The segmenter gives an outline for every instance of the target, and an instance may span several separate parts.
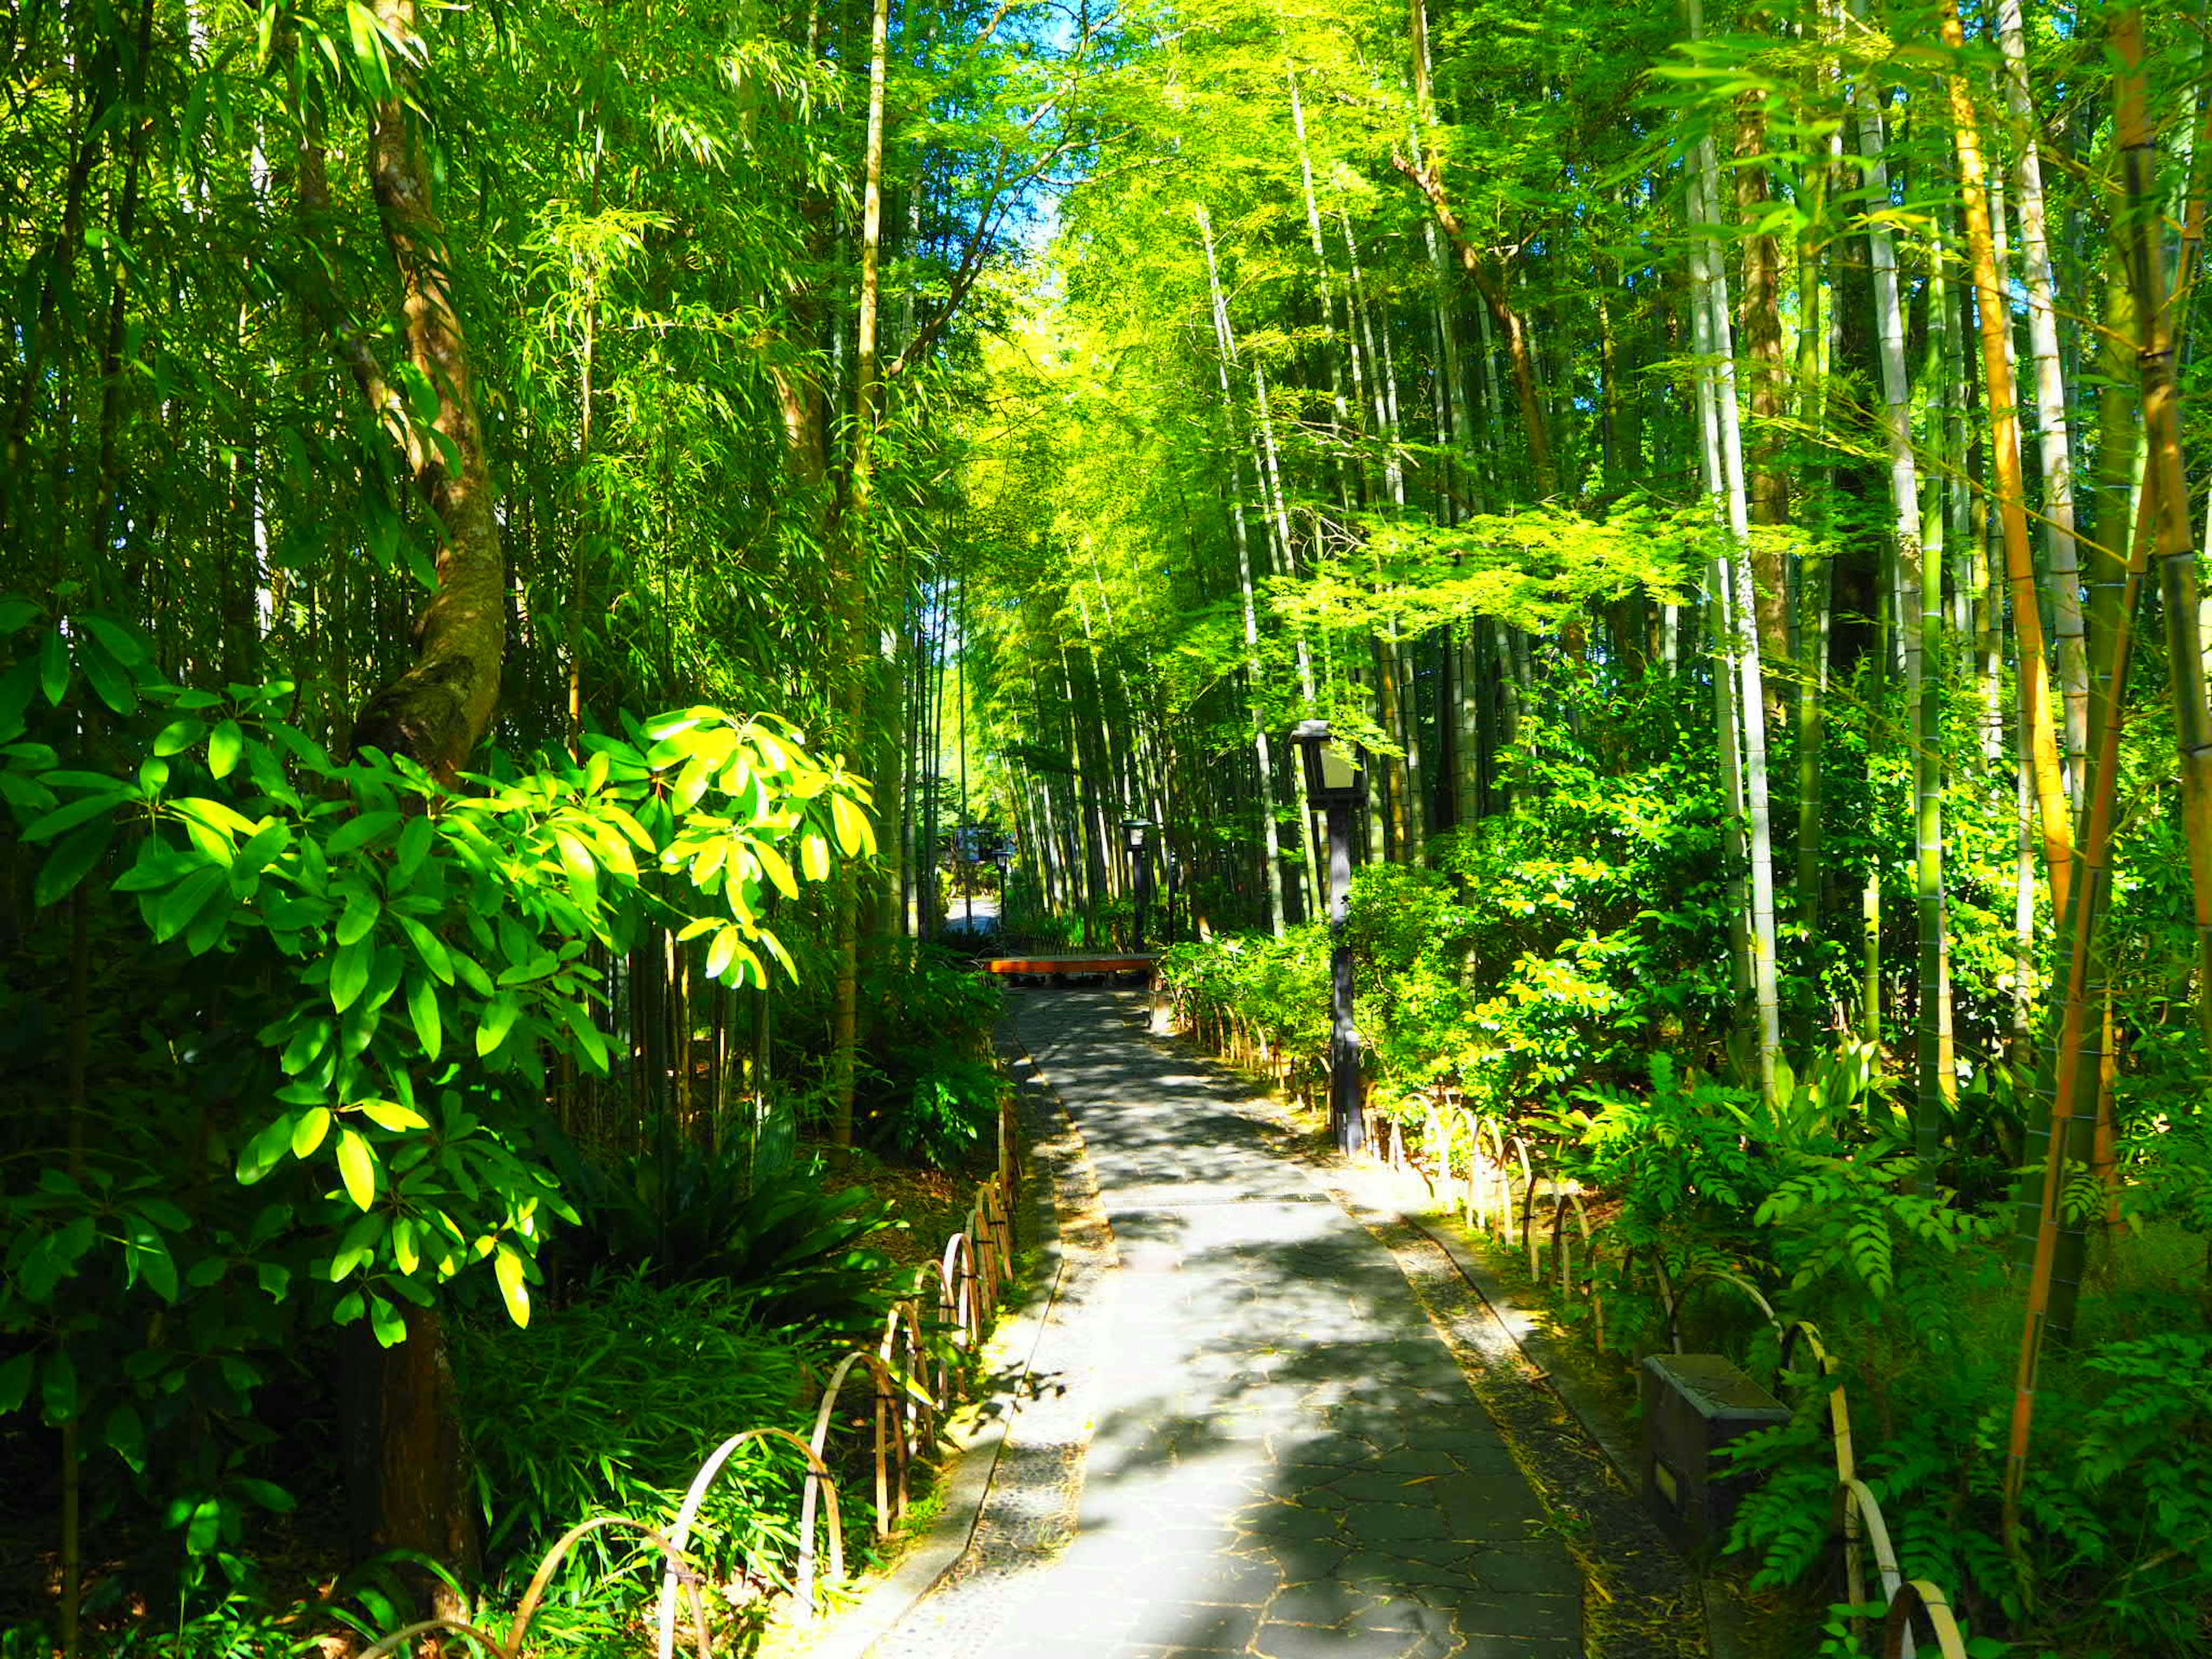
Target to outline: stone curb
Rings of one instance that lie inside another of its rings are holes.
[[[951,1449],[941,1473],[945,1500],[927,1532],[907,1550],[891,1572],[839,1615],[834,1626],[805,1649],[805,1659],[859,1659],[899,1624],[967,1554],[994,1484],[1006,1435],[1061,1286],[1066,1263],[1059,1231],[1050,1165],[1039,1163],[1027,1170],[1020,1199],[1027,1237],[1035,1241],[1036,1267],[1027,1278],[1035,1298],[994,1332],[986,1352],[1008,1360],[1005,1369],[985,1368],[1000,1383],[992,1393],[961,1408],[946,1425],[943,1438]],[[994,1036],[1023,1098],[1024,1128],[1034,1129],[1030,1115],[1040,1097],[1054,1098],[1035,1060],[1013,1036],[1009,1020]]]
[[[1436,1211],[1418,1214],[1401,1205],[1401,1219],[1437,1245],[1466,1281],[1496,1324],[1524,1354],[1593,1443],[1598,1446],[1631,1492],[1640,1491],[1644,1476],[1638,1450],[1616,1419],[1570,1368],[1558,1362],[1558,1342],[1536,1318],[1513,1301],[1511,1294],[1471,1248],[1464,1224],[1453,1213]],[[1745,1651],[1742,1609],[1710,1571],[1695,1573],[1705,1615],[1708,1644],[1714,1659],[1741,1659]]]

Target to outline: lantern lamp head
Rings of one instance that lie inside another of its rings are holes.
[[[1316,719],[1302,721],[1291,733],[1291,741],[1299,747],[1310,804],[1316,808],[1362,804],[1365,799],[1364,753],[1358,746],[1334,737],[1328,721]]]
[[[1154,827],[1151,820],[1136,817],[1130,817],[1122,820],[1126,849],[1133,854],[1141,851],[1146,844],[1147,832]]]

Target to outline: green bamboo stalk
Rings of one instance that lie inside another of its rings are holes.
[[[2197,1012],[2206,1042],[2212,1044],[2212,708],[2208,708],[2203,643],[2197,636],[2199,586],[2182,451],[2172,322],[2169,309],[2157,189],[2157,141],[2148,118],[2140,13],[2132,7],[2115,14],[2111,32],[2122,68],[2115,78],[2115,109],[2126,199],[2119,240],[2136,313],[2138,373],[2148,456],[2145,489],[2156,506],[2155,556],[2166,623],[2171,694],[2175,718],[2199,953]]]

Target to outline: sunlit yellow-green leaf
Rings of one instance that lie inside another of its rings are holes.
[[[376,1188],[374,1157],[365,1140],[352,1129],[341,1130],[337,1155],[341,1178],[349,1196],[359,1209],[367,1211],[374,1201]]]
[[[526,1328],[530,1319],[531,1306],[523,1259],[513,1247],[502,1242],[498,1247],[494,1261],[495,1273],[509,1316],[517,1326]]]

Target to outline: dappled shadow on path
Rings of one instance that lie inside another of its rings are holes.
[[[1448,1350],[1433,1333],[1391,1254],[1312,1183],[1291,1139],[1244,1105],[1232,1080],[1146,1043],[1124,1024],[1131,998],[1064,992],[1026,994],[1017,1007],[1024,1037],[1081,1130],[1118,1250],[1119,1269],[1094,1316],[1104,1323],[1079,1534],[1050,1571],[1034,1576],[985,1651],[993,1659],[1219,1653],[1401,1659],[1578,1655],[1581,1577]]]

